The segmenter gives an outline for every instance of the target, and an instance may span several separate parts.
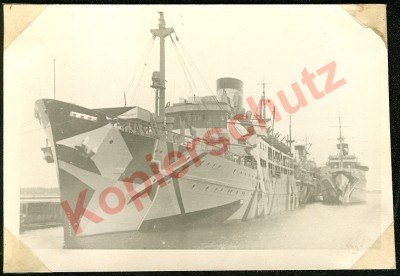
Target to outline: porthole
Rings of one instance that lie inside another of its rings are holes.
[[[208,162],[207,165],[208,167],[210,164],[210,162]]]
[[[195,189],[196,185],[194,184],[192,187],[192,189]]]
[[[236,169],[234,169],[233,172],[234,175],[236,173]]]
[[[215,168],[216,164],[215,162],[212,167],[213,168]]]
[[[206,192],[209,188],[209,187],[208,185],[205,189]]]

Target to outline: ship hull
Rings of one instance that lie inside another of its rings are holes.
[[[326,170],[322,169],[323,177],[321,181],[320,186],[322,198],[325,203],[332,204],[366,203],[366,184],[365,171],[357,169],[336,169]]]
[[[247,220],[298,208],[299,198],[293,175],[283,175],[267,179],[265,183],[261,183],[256,169],[248,167],[231,160],[225,156],[212,156],[204,146],[196,149],[197,159],[193,157],[188,149],[176,144],[116,127],[108,115],[100,110],[93,110],[67,103],[53,100],[37,100],[35,108],[35,113],[47,134],[51,157],[56,165],[62,204],[65,247],[70,248],[82,247],[82,242],[92,236],[129,232],[139,230],[144,231],[218,223],[228,220]],[[178,175],[174,177],[165,169],[165,158],[172,152],[180,152],[185,160]],[[117,116],[127,110],[123,108],[114,110],[112,116]],[[158,172],[153,169],[156,163]]]
[[[300,197],[299,201],[301,204],[305,204],[312,203],[315,199],[317,189],[315,184],[301,182],[297,185],[300,187],[300,192],[299,190]]]

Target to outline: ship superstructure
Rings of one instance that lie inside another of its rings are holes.
[[[50,99],[37,100],[34,113],[46,131],[49,145],[42,149],[48,162],[56,162],[61,199],[61,205],[64,212],[63,224],[66,247],[81,247],[89,237],[101,234],[113,234],[126,231],[145,231],[220,222],[237,219],[244,220],[260,217],[296,208],[299,203],[299,193],[294,176],[294,159],[289,147],[277,139],[269,127],[259,126],[266,116],[245,112],[243,105],[243,82],[233,78],[222,78],[217,81],[216,95],[202,97],[182,98],[179,103],[165,104],[166,81],[165,62],[165,40],[175,29],[165,27],[164,13],[160,12],[159,29],[150,30],[154,37],[160,38],[160,70],[153,73],[151,88],[155,89],[155,113],[139,107],[121,107],[97,109],[89,109],[73,104]]]

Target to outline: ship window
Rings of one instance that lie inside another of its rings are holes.
[[[270,162],[269,164],[269,175],[272,176],[273,174],[274,168],[274,164],[273,166]]]
[[[236,173],[236,169],[234,169],[233,172],[234,175]]]
[[[216,165],[216,164],[215,162],[212,167],[213,169]]]
[[[215,188],[215,192],[219,191],[218,190],[218,188]]]
[[[207,190],[209,189],[209,186],[208,186],[204,189]]]
[[[210,161],[209,163],[208,161],[207,166],[210,165]]]
[[[192,187],[192,189],[195,189],[196,185],[194,184]]]

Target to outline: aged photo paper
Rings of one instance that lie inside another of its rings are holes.
[[[386,5],[30,5],[4,5],[4,173],[4,272],[64,271],[248,270],[303,269],[395,269],[389,117]]]

